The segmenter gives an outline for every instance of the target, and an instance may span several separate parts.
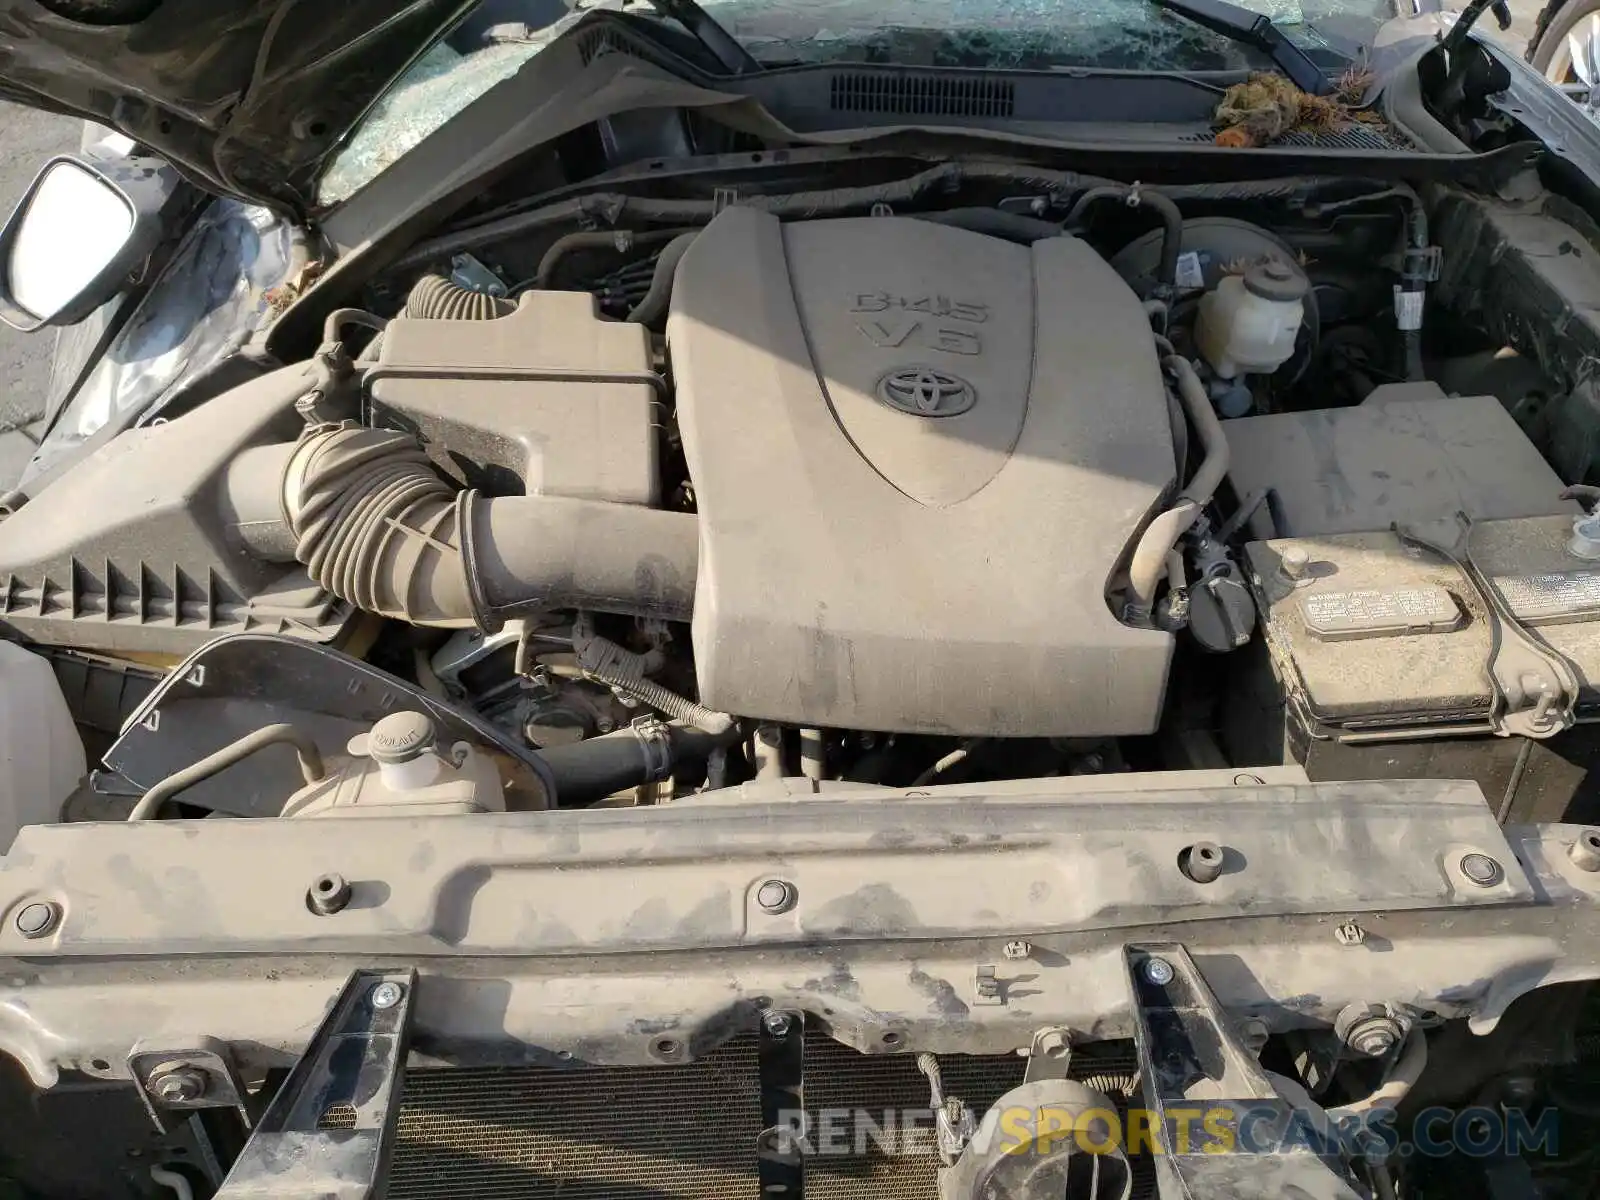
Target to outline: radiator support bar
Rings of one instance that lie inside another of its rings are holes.
[[[270,1197],[274,1200],[366,1200],[382,1196],[394,1146],[401,1083],[405,1072],[417,975],[415,971],[355,971],[350,975],[307,1047],[266,1110],[216,1195],[216,1200]],[[323,1117],[333,1108],[354,1110],[351,1128],[326,1128]]]

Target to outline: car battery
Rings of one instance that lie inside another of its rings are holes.
[[[1425,775],[1476,779],[1505,819],[1577,820],[1600,814],[1590,767],[1600,761],[1600,638],[1600,564],[1571,554],[1572,517],[1550,516],[1467,523],[1438,521],[1386,530],[1254,542],[1246,548],[1247,571],[1262,617],[1261,650],[1238,671],[1225,724],[1236,761],[1300,760],[1313,780]],[[1468,533],[1454,560],[1438,552],[1465,529]],[[1426,537],[1428,548],[1400,532]]]

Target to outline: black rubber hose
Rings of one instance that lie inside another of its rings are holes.
[[[1175,288],[1177,281],[1177,264],[1183,237],[1183,217],[1175,202],[1161,192],[1145,187],[1132,187],[1118,184],[1089,188],[1078,197],[1064,223],[1067,228],[1077,227],[1087,209],[1097,202],[1115,200],[1134,208],[1148,207],[1156,212],[1163,224],[1162,250],[1158,272],[1158,281]]]
[[[1407,224],[1411,250],[1406,256],[1401,285],[1405,291],[1417,293],[1420,312],[1425,312],[1428,275],[1420,264],[1425,262],[1429,253],[1430,236],[1426,212],[1420,198],[1409,187],[1411,207]],[[1422,351],[1422,336],[1420,328],[1403,330],[1404,370],[1408,380],[1414,382],[1424,381],[1426,377]]]
[[[1404,201],[1408,208],[1406,219],[1406,242],[1401,275],[1403,292],[1419,294],[1421,303],[1425,312],[1426,292],[1431,270],[1429,266],[1431,238],[1426,208],[1419,194],[1407,184],[1396,184],[1384,190],[1355,197],[1318,203],[1314,206],[1317,216],[1395,196]],[[1402,368],[1406,379],[1415,382],[1425,380],[1421,333],[1420,329],[1403,330],[1402,335]]]
[[[668,242],[681,234],[698,232],[692,229],[650,230],[638,232],[612,229],[579,231],[558,237],[544,253],[532,278],[514,285],[511,291],[516,292],[529,285],[540,290],[549,288],[560,266],[569,255],[580,250],[607,250],[620,253]]]
[[[627,315],[627,321],[651,327],[656,326],[668,313],[676,270],[682,259],[699,235],[699,231],[690,231],[673,238],[662,250],[655,264],[649,289],[644,297]]]
[[[429,274],[421,277],[408,295],[404,315],[409,318],[436,320],[486,320],[506,316],[517,308],[515,301],[486,294],[462,287],[439,275]]]
[[[737,727],[722,736],[671,724],[665,745],[652,744],[631,728],[574,744],[549,748],[540,752],[554,779],[561,807],[579,807],[592,804],[620,791],[668,777],[677,764],[707,760],[714,751],[738,739]]]
[[[388,324],[386,319],[361,309],[353,308],[342,308],[333,311],[325,320],[323,338],[324,344],[342,341],[342,333],[345,325],[357,325],[381,334]]]
[[[765,210],[783,219],[812,219],[869,212],[876,203],[898,208],[933,201],[966,183],[978,184],[998,180],[1021,187],[1037,185],[1069,191],[1113,181],[1074,173],[983,163],[948,163],[927,169],[903,179],[851,188],[831,188],[794,193],[741,195],[739,205]],[[604,192],[560,201],[525,212],[514,213],[420,243],[390,266],[394,272],[424,266],[458,251],[493,244],[513,234],[600,219],[612,225],[647,223],[681,225],[709,223],[721,208],[714,199],[646,197],[614,192]]]
[[[912,218],[964,229],[1006,240],[1030,245],[1035,242],[1063,235],[1063,226],[1044,219],[1010,212],[998,208],[966,207],[940,211],[904,214]]]

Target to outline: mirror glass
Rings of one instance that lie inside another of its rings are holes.
[[[69,161],[53,163],[33,193],[19,223],[7,263],[10,293],[16,304],[42,321],[49,320],[85,291],[117,259],[133,234],[136,215],[121,193],[85,167]]]

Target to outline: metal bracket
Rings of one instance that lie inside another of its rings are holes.
[[[1270,1194],[1315,1196],[1325,1200],[1359,1200],[1335,1142],[1332,1146],[1308,1115],[1283,1099],[1241,1040],[1185,948],[1180,944],[1128,945],[1124,951],[1135,1024],[1135,1042],[1142,1086],[1160,1152],[1154,1156],[1161,1198],[1170,1200],[1229,1200],[1260,1191],[1262,1179],[1271,1180]]]
[[[1007,1002],[1006,991],[1007,981],[1000,979],[997,974],[997,969],[994,965],[980,964],[975,968],[973,1004],[977,1006],[1004,1006]]]
[[[1573,726],[1578,690],[1577,677],[1567,660],[1540,641],[1523,625],[1493,583],[1473,559],[1470,546],[1474,520],[1465,512],[1457,512],[1452,519],[1415,526],[1394,525],[1397,538],[1437,555],[1454,565],[1484,604],[1491,633],[1491,652],[1485,668],[1493,694],[1491,716],[1497,735],[1544,739]]]
[[[760,1076],[762,1128],[757,1148],[757,1170],[761,1195],[776,1200],[803,1200],[803,1146],[794,1124],[796,1114],[804,1112],[804,1012],[773,1009],[763,1013],[759,1028],[758,1059]]]
[[[191,1047],[173,1049],[170,1045],[135,1044],[127,1059],[142,1100],[156,1127],[165,1133],[191,1112],[205,1109],[226,1108],[236,1111],[246,1130],[252,1126],[253,1118],[248,1094],[236,1072],[228,1045],[211,1038],[198,1038]]]
[[[416,981],[415,971],[353,971],[303,1054],[267,1108],[216,1195],[216,1200],[269,1197],[275,1200],[359,1200],[382,1196],[398,1117],[400,1086],[406,1062]],[[342,1120],[333,1128],[325,1118],[334,1109],[342,1110]]]
[[[1064,1028],[1051,1027],[1038,1030],[1033,1036],[1024,1075],[1024,1084],[1049,1079],[1065,1079],[1069,1077],[1072,1055],[1071,1031]]]
[[[1439,279],[1442,271],[1443,247],[1431,245],[1424,247],[1413,247],[1406,250],[1403,257],[1404,271],[1406,278],[1424,282],[1434,282]]]
[[[470,253],[459,253],[451,259],[451,281],[464,288],[494,297],[504,297],[507,293],[507,285],[494,271]]]

